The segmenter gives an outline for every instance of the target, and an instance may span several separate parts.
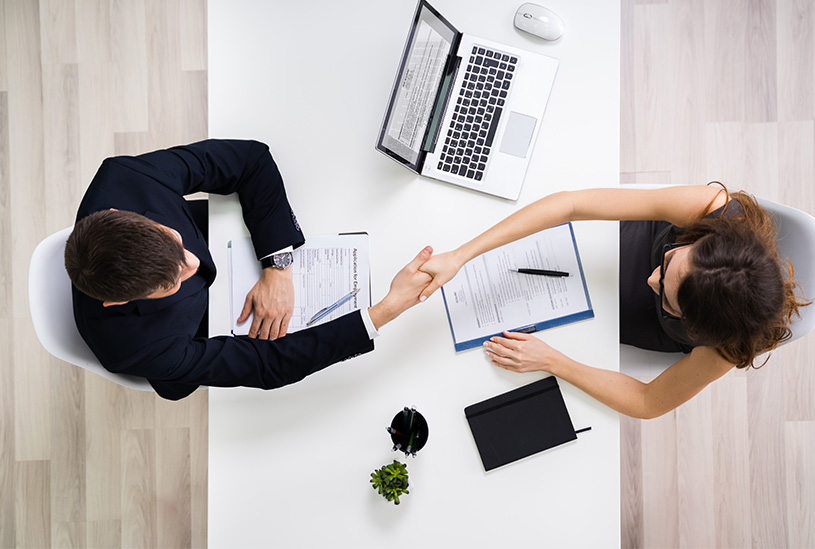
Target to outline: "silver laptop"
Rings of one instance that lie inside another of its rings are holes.
[[[420,0],[415,13],[379,136],[376,148],[414,172],[429,177],[512,200],[518,198],[558,66],[558,60],[488,40],[461,33],[425,0]]]

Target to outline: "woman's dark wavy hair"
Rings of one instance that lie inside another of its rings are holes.
[[[770,215],[747,193],[741,191],[729,194],[725,209],[732,207],[735,200],[742,208],[743,214],[722,215],[718,217],[702,217],[686,228],[679,241],[694,243],[690,256],[691,267],[679,286],[677,297],[684,325],[690,338],[695,344],[713,347],[723,357],[740,368],[753,367],[756,356],[777,347],[779,343],[791,337],[790,322],[800,307],[810,304],[795,294],[799,287],[793,278],[794,272],[792,262],[779,259],[776,245],[777,229]]]
[[[64,256],[66,269],[72,282],[77,289],[98,300],[116,302],[142,299],[155,291],[174,287],[178,279],[180,266],[187,264],[183,245],[163,227],[143,216],[129,211],[111,210],[101,210],[78,221],[67,241]]]

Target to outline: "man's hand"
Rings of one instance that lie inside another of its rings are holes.
[[[384,299],[369,309],[369,313],[372,321],[377,330],[383,325],[399,316],[403,312],[414,305],[420,302],[420,296],[432,279],[429,275],[419,270],[422,266],[432,255],[432,247],[427,246],[409,263],[397,273],[392,282],[388,293]]]
[[[286,335],[294,304],[294,290],[291,276],[290,267],[284,270],[268,267],[263,269],[261,277],[247,295],[243,309],[238,319],[238,323],[245,321],[253,311],[254,315],[249,332],[249,336],[273,340]]]

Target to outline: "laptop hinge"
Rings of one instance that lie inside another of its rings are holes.
[[[444,113],[446,112],[451,96],[450,89],[456,80],[457,73],[462,59],[454,53],[449,55],[444,68],[444,74],[440,83],[436,101],[423,143],[422,150],[426,152],[430,152],[434,151],[442,128],[440,127]]]

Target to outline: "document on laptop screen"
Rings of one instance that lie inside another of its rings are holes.
[[[357,309],[367,308],[371,305],[370,284],[369,240],[367,234],[309,235],[305,244],[294,251],[291,271],[295,294],[295,301],[288,329],[288,334],[304,329],[313,315],[357,288],[358,293],[349,301],[325,317],[317,321],[313,325],[323,324]],[[237,320],[243,307],[246,295],[260,278],[261,267],[255,256],[250,237],[244,237],[230,241],[228,253],[230,288],[230,306],[232,330],[234,335],[247,335],[252,323],[252,317],[238,325]]]
[[[420,21],[406,66],[398,90],[393,113],[388,129],[388,135],[411,150],[414,160],[418,153],[434,107],[435,99],[443,73],[447,57],[451,44],[425,21]]]
[[[420,158],[423,142],[433,115],[448,59],[452,52],[458,32],[425,6],[421,6],[410,34],[407,48],[404,53],[380,138],[379,146],[396,155],[416,169]]]
[[[442,290],[457,351],[479,346],[491,336],[498,335],[504,330],[517,330],[524,327],[534,327],[534,331],[594,317],[571,224],[567,223],[540,232],[486,253],[467,263],[452,280],[443,286]],[[568,278],[525,274],[510,271],[519,268],[543,269],[569,272]]]

